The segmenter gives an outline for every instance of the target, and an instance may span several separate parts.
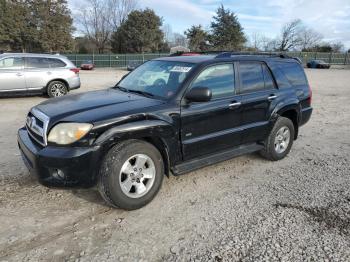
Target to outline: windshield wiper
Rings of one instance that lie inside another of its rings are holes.
[[[125,88],[118,85],[116,85],[112,88],[116,88],[124,92],[129,92],[129,90]]]
[[[140,94],[144,96],[153,97],[154,97],[154,94],[144,91],[136,90],[128,89],[127,88],[128,92]]]

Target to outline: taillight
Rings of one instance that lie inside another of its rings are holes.
[[[69,70],[73,72],[76,74],[78,74],[80,70],[77,68],[73,68]]]

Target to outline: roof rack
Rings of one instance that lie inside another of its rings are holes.
[[[262,56],[280,58],[289,59],[293,59],[297,61],[298,63],[302,64],[302,60],[298,57],[292,57],[286,54],[275,52],[222,52],[214,57],[217,59],[222,58],[229,58],[233,56],[233,55],[242,56]]]
[[[240,56],[254,56],[252,55],[259,56],[275,57],[284,58],[293,58],[283,53],[271,52],[222,52],[215,57],[216,58],[228,58],[234,55]]]
[[[300,58],[296,57],[292,57],[286,54],[278,52],[246,52],[226,51],[202,51],[198,52],[192,51],[194,52],[178,52],[171,55],[169,56],[182,56],[203,55],[215,55],[215,59],[225,58],[229,58],[233,56],[260,56],[280,58],[289,59],[293,59],[302,64],[302,62]]]
[[[229,58],[235,55],[240,56],[262,56],[279,58],[292,59],[296,60],[299,64],[301,64],[303,63],[301,59],[298,57],[293,57],[282,53],[272,52],[222,52],[216,56],[215,55],[216,60],[218,58]]]

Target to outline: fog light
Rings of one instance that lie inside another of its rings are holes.
[[[52,176],[57,179],[63,180],[65,177],[65,175],[63,171],[59,169],[54,169],[52,173]]]

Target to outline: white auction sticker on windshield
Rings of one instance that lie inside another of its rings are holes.
[[[191,67],[177,66],[175,66],[169,71],[173,72],[177,72],[186,73],[190,71],[191,69]]]

